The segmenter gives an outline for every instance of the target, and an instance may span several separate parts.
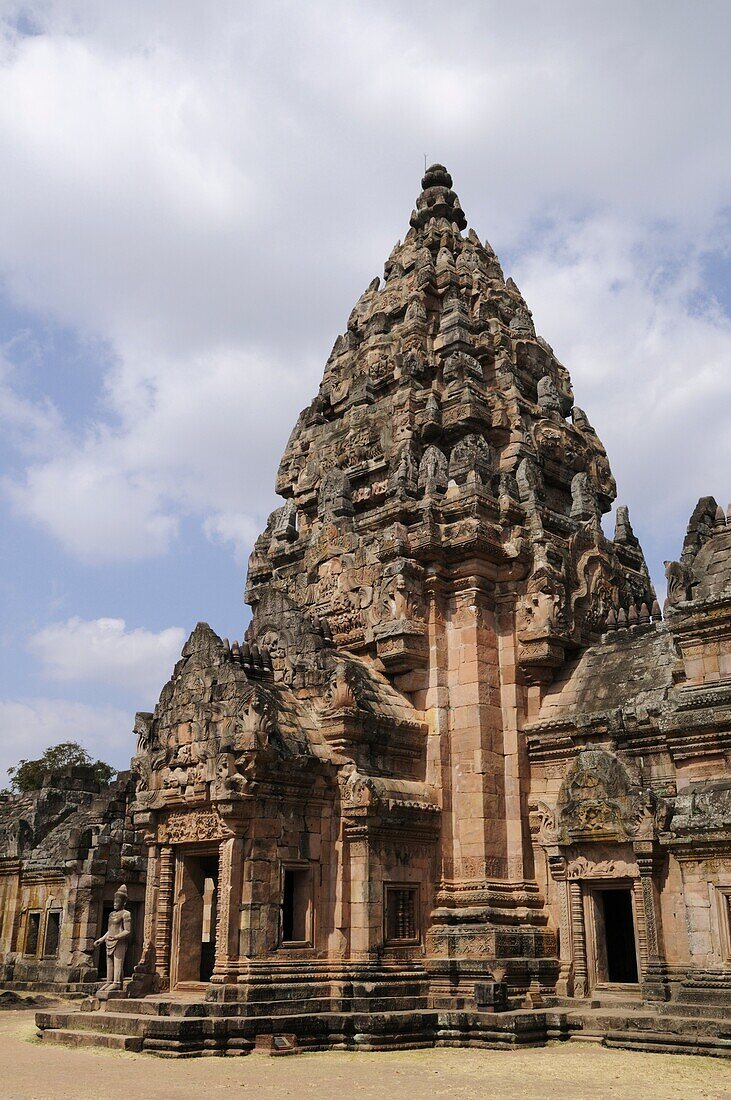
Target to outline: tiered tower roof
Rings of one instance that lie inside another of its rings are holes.
[[[423,637],[429,585],[456,582],[461,573],[478,571],[500,591],[515,593],[518,634],[523,639],[525,664],[558,663],[567,647],[579,647],[604,628],[609,617],[652,608],[654,596],[644,559],[625,509],[619,511],[614,541],[604,537],[599,518],[610,509],[617,491],[604,448],[585,413],[575,405],[569,375],[547,342],[536,334],[530,310],[513,279],[506,279],[493,249],[470,229],[446,168],[435,163],[426,171],[406,237],[393,248],[382,277],[373,279],[352,309],[345,332],[336,339],[317,396],[299,417],[280,465],[275,488],[286,502],[271,515],[250,559],[247,598],[254,606],[273,589],[312,619],[338,645],[380,657],[387,669],[406,670],[426,661]]]

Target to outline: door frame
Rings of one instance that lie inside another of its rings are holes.
[[[181,900],[180,896],[183,884],[184,863],[187,858],[201,859],[205,857],[219,859],[220,847],[220,842],[180,844],[174,845],[174,857],[175,863],[173,893],[170,954],[170,989],[174,990],[178,984],[179,951],[180,945]],[[182,984],[191,984],[187,980]],[[199,983],[203,985],[208,983]]]
[[[602,988],[612,989],[625,988],[640,991],[643,975],[639,938],[639,925],[636,894],[634,887],[634,880],[630,878],[604,879],[598,880],[583,880],[584,920],[586,931],[588,983],[590,991]],[[599,894],[610,890],[626,890],[630,896],[637,975],[637,983],[627,983],[610,982],[606,971],[606,976],[602,975],[602,967],[606,968],[606,943],[599,943],[599,935],[603,932],[604,916]]]

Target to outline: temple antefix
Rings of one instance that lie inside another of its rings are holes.
[[[447,169],[435,164],[426,172],[408,232],[357,302],[329,357],[317,396],[298,418],[280,465],[275,488],[283,499],[250,555],[246,595],[253,617],[242,642],[221,639],[204,623],[195,627],[153,714],[137,715],[136,785],[128,808],[146,870],[143,928],[134,972],[121,989],[102,990],[103,1024],[84,1016],[84,1033],[118,1030],[127,1046],[170,1053],[245,1052],[263,1036],[305,1046],[405,1046],[430,1042],[535,1043],[591,1025],[576,1010],[608,992],[657,1014],[663,1001],[728,1006],[731,972],[728,748],[731,743],[731,529],[709,497],[695,510],[680,563],[669,563],[669,612],[664,623],[626,508],[618,507],[613,540],[601,528],[617,494],[604,447],[573,396],[567,371],[534,328],[529,308],[490,247],[469,230]],[[72,1017],[39,1015],[47,1039],[73,1028]]]

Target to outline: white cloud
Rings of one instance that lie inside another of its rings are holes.
[[[135,745],[133,734],[133,715],[123,710],[108,706],[92,706],[62,699],[46,698],[0,699],[0,786],[5,786],[7,779],[7,768],[16,764],[20,758],[35,759],[49,747],[65,741],[77,741],[96,759],[100,759],[120,769],[128,767]]]
[[[140,707],[154,705],[162,685],[169,677],[186,637],[182,628],[172,627],[156,632],[140,628],[127,630],[124,619],[104,618],[88,621],[75,617],[63,622],[53,623],[40,630],[29,639],[29,649],[42,663],[44,672],[50,679],[63,682],[76,681],[96,682],[129,694],[138,693],[142,696]]]
[[[207,536],[234,543],[238,554],[243,555],[242,537],[251,545],[261,523],[254,518],[242,520],[241,504],[261,519],[274,507],[273,465],[299,410],[297,387],[291,371],[249,353],[215,352],[208,357],[166,364],[148,390],[145,407],[127,388],[116,409],[121,423],[116,429],[101,423],[77,439],[67,435],[54,452],[27,466],[22,476],[6,481],[6,490],[17,511],[49,530],[70,553],[88,563],[140,559],[165,553],[176,536],[181,516],[201,518]]]
[[[26,459],[47,459],[60,444],[64,436],[62,420],[58,412],[49,400],[32,401],[22,396],[14,386],[15,369],[12,363],[0,347],[0,421],[9,438]],[[14,341],[10,341],[5,350],[11,352]]]
[[[690,248],[680,264],[654,250],[643,250],[641,240],[615,218],[594,219],[587,223],[563,224],[519,260],[521,289],[535,308],[535,318],[561,359],[571,368],[576,403],[586,410],[605,445],[618,483],[619,501],[631,505],[634,523],[650,548],[664,542],[664,549],[650,564],[657,580],[662,576],[661,560],[678,556],[690,510],[700,496],[714,494],[725,505],[725,494],[731,494],[726,474],[731,464],[731,435],[726,428],[731,400],[731,319],[702,285],[699,250]]]
[[[567,362],[580,403],[603,434],[625,499],[668,530],[673,546],[707,471],[727,468],[728,446],[718,410],[727,392],[728,319],[702,296],[699,254],[729,243],[723,215],[731,188],[731,75],[726,56],[731,10],[724,2],[695,6],[667,0],[612,5],[514,3],[508,21],[497,1],[461,4],[458,33],[444,35],[444,4],[427,0],[417,9],[380,2],[207,4],[186,0],[99,5],[88,0],[6,3],[7,32],[0,48],[0,124],[4,198],[0,208],[0,272],[14,301],[105,342],[113,354],[100,367],[103,402],[84,424],[66,422],[48,401],[31,402],[7,382],[3,412],[23,450],[24,470],[6,485],[16,510],[44,528],[86,563],[135,559],[168,553],[186,517],[197,518],[209,538],[230,543],[241,558],[271,504],[275,466],[297,413],[315,391],[327,352],[358,294],[406,230],[424,153],[449,164],[470,223],[515,259],[516,273],[543,333]],[[21,10],[38,35],[16,35],[13,21]],[[657,278],[657,271],[680,257],[687,269]]]
[[[213,542],[232,546],[239,562],[243,563],[244,559],[260,532],[260,525],[248,515],[241,513],[218,513],[207,518],[204,524],[204,531],[207,537]]]

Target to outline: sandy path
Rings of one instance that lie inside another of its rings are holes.
[[[658,1100],[728,1100],[731,1095],[731,1064],[713,1058],[619,1052],[578,1044],[555,1045],[542,1049],[513,1052],[451,1050],[374,1054],[328,1053],[276,1058],[254,1055],[243,1058],[211,1058],[169,1061],[147,1055],[43,1046],[35,1037],[33,1011],[19,1010],[0,1012],[0,1097],[4,1100],[114,1100],[124,1096],[142,1100],[216,1100],[245,1095],[267,1098],[300,1097],[345,1100],[350,1095],[398,1100],[427,1100],[498,1097],[502,1100],[572,1100],[609,1097],[613,1100],[637,1100],[642,1096]]]

